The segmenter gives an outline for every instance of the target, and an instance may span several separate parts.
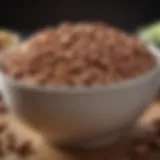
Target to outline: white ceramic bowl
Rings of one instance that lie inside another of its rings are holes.
[[[109,141],[117,139],[126,132],[149,105],[152,101],[160,85],[160,55],[152,48],[151,48],[153,55],[157,61],[157,66],[152,70],[136,79],[124,81],[113,85],[90,88],[55,88],[35,87],[27,86],[21,82],[19,82],[8,77],[1,72],[0,74],[2,94],[5,101],[21,119],[31,126],[39,130],[47,138],[56,142],[73,144],[77,142],[77,144],[86,146],[89,145],[96,145],[104,143],[109,143]]]

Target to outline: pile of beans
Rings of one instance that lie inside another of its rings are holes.
[[[14,78],[26,82],[26,84],[37,85],[64,86],[83,86],[106,85],[128,79],[135,78],[143,74],[152,69],[155,65],[155,61],[147,49],[145,45],[140,42],[137,38],[126,34],[119,30],[102,23],[63,23],[56,27],[45,29],[35,34],[23,43],[10,54],[9,53],[4,64],[3,69],[5,73]]]

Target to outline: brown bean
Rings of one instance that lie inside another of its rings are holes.
[[[102,23],[79,23],[75,24],[66,22],[57,27],[44,30],[39,32],[23,43],[11,54],[5,59],[3,68],[7,68],[3,72],[16,79],[19,79],[30,85],[44,85],[61,86],[65,85],[74,86],[91,86],[99,84],[100,85],[106,85],[127,79],[135,78],[145,73],[156,65],[155,61],[147,49],[145,45],[136,38],[129,35],[119,30]]]
[[[27,156],[33,153],[32,143],[30,141],[26,141],[24,142],[18,147],[16,151],[17,151],[17,153],[21,156]]]
[[[16,149],[16,138],[14,134],[13,133],[9,133],[6,135],[7,141],[7,149],[12,152],[14,152]]]

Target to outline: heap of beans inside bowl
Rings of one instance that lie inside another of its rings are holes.
[[[127,34],[119,30],[102,23],[64,23],[54,27],[45,29],[34,34],[27,40],[21,44],[8,55],[4,62],[3,69],[4,73],[15,79],[20,80],[28,84],[34,85],[55,86],[83,86],[106,85],[119,82],[125,80],[135,78],[146,73],[155,66],[155,61],[154,59],[144,44],[139,41],[136,37]]]

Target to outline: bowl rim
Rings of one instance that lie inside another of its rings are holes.
[[[20,80],[17,80],[7,75],[0,69],[0,80],[5,79],[2,81],[5,81],[13,86],[15,86],[20,89],[22,89],[38,92],[57,93],[74,93],[78,94],[103,92],[125,88],[132,87],[136,86],[137,84],[141,84],[145,82],[156,75],[160,72],[160,64],[158,64],[157,58],[158,56],[160,60],[160,51],[158,48],[153,45],[149,44],[147,47],[152,55],[156,59],[157,63],[157,65],[155,65],[155,67],[143,74],[135,78],[133,78],[125,80],[119,82],[115,82],[107,85],[95,85],[90,87],[82,86],[73,87],[67,86],[58,87],[48,86],[29,85],[28,85],[24,82]]]

